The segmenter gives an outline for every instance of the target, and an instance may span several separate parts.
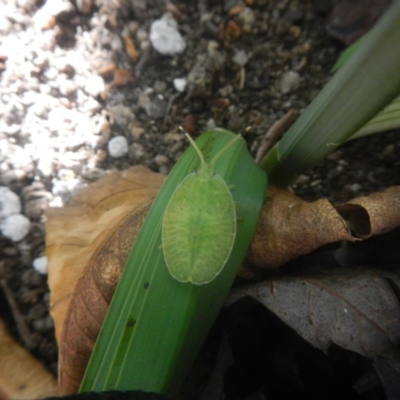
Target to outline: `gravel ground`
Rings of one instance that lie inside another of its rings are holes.
[[[332,2],[271,0],[173,2],[157,0],[51,0],[0,0],[0,230],[0,278],[3,288],[0,298],[2,313],[20,341],[55,373],[57,354],[51,319],[48,314],[48,295],[44,249],[44,210],[48,207],[62,207],[73,193],[115,169],[125,169],[134,164],[143,164],[166,175],[188,145],[177,127],[182,126],[194,137],[217,125],[243,134],[254,156],[270,126],[293,108],[301,112],[330,78],[330,69],[344,47],[326,33],[325,24]],[[400,143],[398,133],[389,133],[348,143],[298,181],[293,190],[309,200],[324,196],[338,202],[399,183]]]

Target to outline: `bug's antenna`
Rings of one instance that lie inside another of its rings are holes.
[[[186,136],[190,143],[196,151],[200,159],[202,167],[206,166],[205,165],[205,162],[204,157],[202,153],[198,147],[195,142],[190,136],[187,132],[185,132],[185,136]]]

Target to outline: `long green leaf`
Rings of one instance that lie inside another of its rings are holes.
[[[223,271],[213,282],[199,286],[188,283],[180,283],[171,277],[165,264],[161,244],[161,227],[164,210],[174,190],[186,175],[199,168],[199,158],[191,146],[184,154],[171,172],[156,198],[142,227],[121,278],[104,322],[79,391],[101,391],[113,389],[150,391],[160,393],[176,393],[219,311],[229,290],[244,256],[255,229],[266,186],[266,176],[251,158],[242,139],[227,150],[216,162],[216,171],[232,188],[232,195],[237,207],[237,235],[231,255]],[[216,129],[201,136],[196,142],[203,153],[207,162],[233,138],[232,132]]]
[[[387,106],[355,133],[348,139],[351,140],[369,135],[378,133],[398,128],[400,127],[400,96],[398,96]],[[332,69],[333,73],[341,68],[350,58],[354,53],[361,43],[361,42],[365,40],[368,34],[368,33],[361,37],[344,51],[336,62]]]
[[[333,151],[350,137],[396,97],[400,92],[400,53],[399,49],[400,27],[400,1],[395,1],[362,42],[352,56],[323,89],[317,97],[292,126],[282,139],[261,162],[261,166],[267,171],[270,181],[280,186],[287,186],[299,175],[303,173]]]
[[[349,138],[351,140],[378,133],[383,132],[389,130],[400,128],[400,96],[398,96],[386,107],[373,118],[365,125],[353,135]]]

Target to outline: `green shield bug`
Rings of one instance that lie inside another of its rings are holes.
[[[162,225],[162,246],[166,265],[172,277],[181,282],[190,282],[197,285],[201,285],[211,282],[219,275],[226,263],[232,250],[236,234],[236,209],[231,193],[223,178],[214,172],[215,161],[241,136],[236,136],[219,152],[215,155],[209,164],[206,163],[203,154],[189,135],[185,134],[198,155],[201,163],[199,170],[186,176],[178,186],[172,196],[166,208]]]

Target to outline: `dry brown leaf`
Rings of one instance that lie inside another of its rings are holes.
[[[115,287],[132,245],[153,198],[166,178],[162,175],[157,174],[144,167],[136,166],[125,172],[115,172],[97,182],[81,192],[62,210],[52,210],[48,213],[46,253],[49,259],[49,285],[51,289],[51,313],[55,322],[57,342],[59,343],[59,386],[61,394],[76,392]],[[65,232],[72,232],[68,236]]]
[[[306,202],[289,192],[269,185],[256,231],[247,254],[248,260],[255,265],[266,268],[276,267],[299,255],[307,254],[325,244],[343,240],[353,240],[343,220],[337,213],[330,202],[324,199],[313,202]]]
[[[163,175],[157,174],[144,167],[137,166],[123,172],[114,172],[78,193],[69,203],[66,207],[59,209],[51,209],[47,211],[46,236],[46,253],[49,263],[48,282],[51,289],[51,313],[55,322],[56,338],[59,344],[66,312],[77,282],[87,262],[98,246],[110,235],[121,220],[144,202],[147,204],[152,197],[156,194],[165,178]]]
[[[67,313],[65,319],[64,326],[59,347],[59,384],[60,394],[69,394],[77,391],[109,304],[128,256],[151,203],[137,206],[133,212],[129,214],[111,235],[98,246],[86,265],[85,270],[78,282]]]
[[[2,320],[0,320],[0,400],[37,399],[58,394],[56,379],[33,357],[10,336]]]
[[[225,304],[229,305],[244,297],[249,296],[260,302],[315,347],[326,351],[333,342],[343,348],[354,351],[372,359],[377,357],[394,358],[399,357],[398,345],[400,338],[400,306],[397,294],[400,286],[400,274],[396,271],[381,271],[358,267],[360,268],[343,268],[326,270],[322,272],[296,276],[279,276],[254,284],[233,289]]]
[[[92,185],[74,198],[66,208],[50,211],[47,226],[47,254],[49,258],[49,283],[51,290],[51,311],[55,322],[57,339],[60,349],[59,382],[61,393],[74,393],[78,387],[113,292],[131,247],[154,196],[160,187],[165,177],[142,167],[134,167],[128,171],[114,173]],[[322,245],[341,240],[353,240],[345,222],[329,202],[325,200],[308,203],[285,191],[270,186],[258,226],[248,254],[249,260],[258,266],[275,267],[301,254],[306,254]]]
[[[350,231],[357,237],[364,238],[385,233],[400,225],[400,186],[388,187],[384,192],[374,193],[367,196],[354,199],[347,203],[336,208],[339,213],[349,224]]]

